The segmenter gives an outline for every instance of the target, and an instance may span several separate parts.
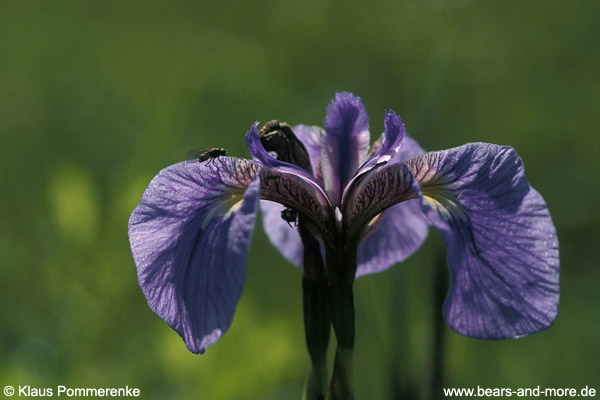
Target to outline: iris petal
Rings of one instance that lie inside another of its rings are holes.
[[[194,353],[202,353],[206,347],[215,343],[229,327],[244,285],[246,256],[255,223],[259,200],[259,181],[255,178],[260,166],[246,160],[221,157],[210,165],[195,163],[179,163],[164,169],[152,180],[129,221],[129,235],[132,251],[137,268],[139,283],[151,309],[182,337],[188,349]]]
[[[356,175],[357,177],[370,170],[377,165],[386,163],[395,158],[403,145],[405,145],[403,141],[406,135],[405,131],[405,127],[401,119],[393,110],[388,110],[384,120],[384,132],[380,137],[373,145],[369,157],[365,163],[361,166]],[[418,149],[421,149],[415,141],[411,139]],[[414,147],[408,150],[409,152],[415,148]],[[398,161],[402,161],[407,158],[403,158]]]
[[[327,199],[324,194],[318,190],[315,186],[303,179],[298,175],[282,172],[280,168],[276,169],[263,168],[260,172],[261,186],[261,199],[273,201],[293,209],[305,218],[305,221],[311,224],[313,233],[318,232],[321,240],[331,240],[333,236],[332,227],[332,220],[333,216]]]
[[[418,183],[414,178],[410,168],[402,163],[398,163],[382,167],[367,174],[353,190],[345,202],[344,217],[344,227],[352,241],[360,238],[366,225],[374,218],[387,209],[399,203],[416,198],[419,191]]]
[[[367,112],[360,98],[346,92],[337,94],[327,109],[325,124],[326,133],[322,136],[321,159],[321,169],[322,177],[326,191],[335,207],[340,204],[342,192],[359,167],[367,159],[370,138]]]
[[[420,247],[427,237],[429,224],[421,209],[418,199],[413,199],[395,205],[387,209],[382,215],[379,227],[359,244],[358,251],[358,263],[357,276],[384,271],[393,265],[404,260],[415,252]],[[407,135],[402,139],[402,145],[390,162],[394,163],[401,162],[411,157],[426,153],[415,140]],[[373,145],[371,152],[376,154],[382,146],[386,133],[384,133]]]
[[[302,266],[303,246],[297,227],[293,224],[289,224],[281,218],[281,212],[286,207],[273,201],[266,201],[262,200],[260,205],[264,230],[271,242],[288,261],[297,266]],[[302,142],[308,151],[313,170],[317,175],[319,172],[319,161],[321,145],[321,137],[323,134],[323,129],[315,126],[299,125],[293,127],[293,130],[298,139]]]
[[[252,125],[251,130],[246,133],[246,141],[253,159],[265,167],[265,170],[273,172],[273,175],[284,176],[284,175],[297,181],[305,184],[305,186],[310,187],[310,191],[314,193],[319,203],[324,207],[330,206],[329,200],[319,181],[311,174],[299,166],[279,160],[270,155],[264,148],[260,141],[259,132],[257,129],[258,121]]]
[[[316,168],[320,165],[319,161],[321,150],[321,138],[324,134],[324,130],[317,126],[297,125],[293,127],[293,131],[297,138],[303,143],[309,154],[311,164],[316,177],[320,176],[320,170],[318,173]]]
[[[276,159],[267,152],[261,143],[257,126],[256,122],[246,136],[246,140],[252,156],[254,160],[264,166],[260,172],[261,186],[261,199],[273,201],[292,208],[304,216],[308,222],[312,224],[315,230],[320,232],[323,238],[328,238],[332,235],[330,220],[332,216],[329,199],[319,181],[311,174],[299,166]]]
[[[556,232],[544,200],[529,184],[525,176],[522,162],[513,148],[489,144],[475,143],[444,151],[429,153],[411,158],[404,163],[389,165],[367,175],[352,193],[346,206],[347,222],[346,229],[352,232],[388,207],[416,197],[429,221],[441,231],[448,251],[448,262],[452,272],[452,284],[444,306],[444,314],[449,325],[456,331],[465,336],[486,339],[516,338],[548,328],[556,318],[559,298],[559,264]]]
[[[380,272],[405,259],[415,252],[422,244],[427,237],[429,224],[426,220],[417,199],[397,204],[387,209],[381,217],[380,224],[375,231],[362,241],[358,248],[358,260],[357,277],[372,273]],[[289,262],[297,266],[302,266],[303,247],[297,228],[281,219],[281,212],[285,207],[280,204],[269,201],[261,201],[261,210],[264,229],[271,242]],[[415,140],[407,135],[403,139],[401,148],[390,162],[399,162],[416,155],[425,153]],[[310,141],[307,141],[303,131],[294,126],[294,131],[303,142],[312,156]],[[385,133],[374,144],[375,151],[381,147]]]
[[[358,251],[358,260],[357,277],[368,274],[382,272],[395,264],[404,260],[414,253],[423,243],[427,237],[429,225],[422,212],[417,199],[413,199],[395,205],[387,209],[382,216],[381,224],[374,233],[370,235],[359,244]]]
[[[444,306],[444,314],[449,325],[460,334],[471,337],[489,339],[516,338],[548,328],[556,317],[559,295],[559,270],[558,243],[555,229],[543,198],[529,184],[525,176],[522,161],[511,147],[474,143],[456,148],[415,157],[406,162],[419,182],[425,200],[421,204],[430,221],[441,231],[448,250],[448,262],[452,272],[452,284]]]

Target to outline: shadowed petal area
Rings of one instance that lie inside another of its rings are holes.
[[[260,171],[261,187],[261,199],[273,201],[292,208],[306,217],[323,236],[331,237],[331,231],[328,226],[331,218],[331,209],[329,200],[319,181],[303,168],[274,158],[267,152],[260,141],[259,133],[256,128],[259,123],[255,123],[251,129],[246,135],[246,140],[253,159],[265,167]]]
[[[370,139],[368,117],[365,107],[359,97],[347,92],[337,94],[328,107],[325,122],[326,133],[322,136],[321,161],[321,170],[323,182],[327,193],[330,197],[334,206],[340,205],[341,196],[346,185],[354,175],[360,166],[367,159]]]
[[[272,243],[288,261],[297,266],[302,266],[303,245],[299,235],[298,230],[295,226],[291,226],[281,218],[281,212],[285,207],[278,203],[271,201],[261,201],[260,205],[264,230]],[[298,139],[302,142],[308,151],[313,170],[317,173],[319,162],[321,143],[321,137],[324,132],[322,128],[316,126],[296,125],[293,130]]]
[[[260,188],[261,199],[273,201],[293,209],[303,216],[320,235],[322,240],[330,240],[333,236],[332,225],[333,223],[331,209],[323,192],[319,191],[319,188],[303,179],[299,176],[290,173],[282,172],[280,168],[274,169],[264,168],[259,172],[261,183],[261,190]]]
[[[252,127],[251,130],[246,133],[246,142],[253,160],[258,163],[269,169],[275,169],[282,173],[293,175],[311,184],[325,196],[325,193],[320,184],[308,171],[296,165],[283,161],[277,159],[268,153],[263,146],[260,140],[260,134],[257,128],[259,123],[255,122]]]
[[[296,165],[276,159],[267,152],[260,141],[259,131],[257,130],[258,122],[256,122],[246,134],[246,141],[252,158],[258,163],[265,167],[265,171],[273,171],[270,175],[269,179],[263,179],[263,189],[267,189],[264,187],[273,177],[278,179],[282,177],[291,178],[281,180],[288,182],[297,181],[308,187],[310,192],[314,193],[318,202],[326,209],[329,205],[329,201],[321,184],[314,176],[302,168]],[[268,198],[268,200],[272,200],[280,202],[279,199],[274,199]],[[280,195],[274,192],[274,195]]]
[[[299,267],[302,266],[303,254],[303,245],[297,228],[292,222],[291,226],[281,218],[281,212],[285,207],[279,203],[262,200],[260,204],[263,226],[266,233],[271,242],[289,262]]]
[[[381,217],[380,226],[364,240],[360,244],[358,248],[358,261],[357,276],[384,271],[393,265],[404,260],[411,255],[420,247],[427,237],[429,224],[420,207],[419,200],[413,199],[395,205],[387,209]],[[401,162],[411,157],[425,153],[415,140],[407,135],[402,140],[402,145],[390,162]],[[385,133],[374,143],[371,153],[377,152],[381,147]]]
[[[344,228],[358,236],[362,229],[376,216],[390,207],[407,200],[416,198],[419,190],[418,184],[414,178],[410,168],[402,163],[384,166],[371,172],[355,186],[344,204]]]
[[[559,297],[559,270],[558,243],[555,229],[543,198],[526,181],[522,161],[511,147],[474,143],[449,150],[429,153],[407,160],[407,164],[420,184],[424,200],[422,206],[430,221],[441,231],[448,250],[448,262],[452,272],[452,284],[444,306],[444,314],[449,325],[460,334],[471,337],[487,339],[516,338],[548,328],[556,317]]]
[[[188,349],[194,353],[203,353],[206,347],[215,343],[230,326],[245,280],[245,263],[258,209],[260,181],[255,177],[260,167],[251,161],[226,157],[222,157],[208,165],[197,163],[179,163],[164,169],[151,181],[138,206],[132,213],[129,223],[129,238],[138,274],[138,281],[151,309],[182,337]]]

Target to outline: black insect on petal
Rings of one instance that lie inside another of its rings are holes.
[[[209,165],[216,159],[227,154],[227,151],[223,148],[197,148],[191,150],[186,153],[187,161],[192,163],[195,162],[199,162],[201,163],[207,160],[209,160],[206,165]]]
[[[297,226],[297,220],[298,216],[297,211],[291,208],[285,208],[285,209],[281,211],[281,218],[288,223],[289,226],[292,227],[291,223],[294,223],[294,226]]]

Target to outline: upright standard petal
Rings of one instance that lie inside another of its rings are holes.
[[[559,298],[559,270],[558,243],[555,229],[543,198],[529,184],[525,176],[522,161],[511,147],[474,143],[449,150],[429,153],[423,156],[415,157],[406,162],[420,184],[423,197],[422,206],[430,221],[441,231],[448,250],[448,262],[452,272],[451,288],[444,305],[444,314],[449,325],[460,334],[471,337],[487,339],[516,338],[548,328],[556,318]]]
[[[326,191],[335,207],[339,205],[344,188],[357,171],[359,167],[367,158],[370,138],[367,112],[360,98],[346,92],[337,94],[327,109],[325,124],[326,133],[322,136],[321,161],[321,169],[322,177]]]
[[[139,283],[151,309],[182,337],[188,349],[194,353],[203,353],[206,347],[215,343],[230,326],[245,280],[245,263],[258,209],[260,182],[256,176],[260,167],[251,161],[225,157],[221,157],[210,165],[197,163],[179,163],[164,169],[151,181],[138,206],[132,213],[129,223],[129,236],[132,251],[137,268]]]
[[[392,206],[382,214],[378,222],[379,226],[360,243],[358,249],[358,261],[357,276],[384,271],[393,265],[404,260],[414,253],[424,242],[428,234],[429,224],[420,207],[419,200],[413,199]],[[402,140],[402,144],[394,156],[389,162],[394,163],[401,162],[413,156],[424,154],[425,152],[414,139],[407,135]],[[372,154],[385,154],[386,151],[378,151],[382,147],[387,131],[374,144],[371,150]],[[387,139],[387,143],[395,142]]]

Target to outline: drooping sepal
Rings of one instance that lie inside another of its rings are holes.
[[[460,334],[471,337],[487,339],[516,338],[548,328],[556,318],[559,295],[559,264],[557,235],[547,207],[542,197],[529,184],[525,176],[522,161],[511,147],[474,143],[449,150],[429,153],[410,159],[406,162],[419,182],[423,195],[422,207],[429,219],[442,233],[448,252],[448,262],[452,272],[452,283],[443,311],[449,325]]]
[[[215,343],[229,327],[244,285],[246,255],[254,227],[258,208],[260,183],[255,177],[260,167],[251,161],[222,157],[208,165],[197,163],[179,163],[162,170],[151,182],[129,220],[129,238],[137,270],[139,283],[151,309],[182,337],[188,349],[194,353],[202,353],[206,347]]]

